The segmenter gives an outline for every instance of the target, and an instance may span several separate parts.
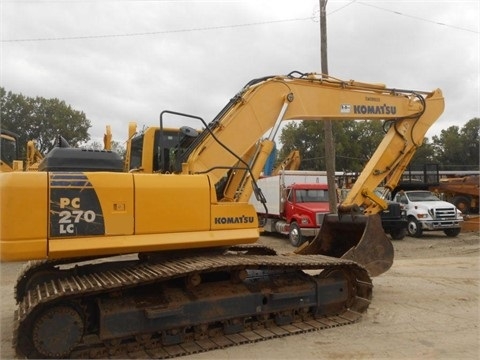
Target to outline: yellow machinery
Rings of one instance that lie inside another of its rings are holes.
[[[2,261],[38,260],[26,266],[15,287],[18,309],[16,313],[14,345],[19,355],[29,357],[84,357],[130,356],[139,351],[152,351],[158,357],[168,357],[248,342],[250,332],[256,328],[257,340],[276,337],[271,326],[287,331],[285,327],[294,323],[302,332],[355,322],[368,306],[372,295],[371,276],[379,275],[390,267],[393,261],[393,248],[383,231],[378,213],[387,206],[373,191],[381,181],[387,189],[393,189],[428,129],[443,112],[444,102],[441,91],[419,92],[388,88],[382,85],[345,81],[326,76],[293,72],[286,76],[266,77],[249,82],[204,129],[180,148],[170,148],[163,142],[149,145],[160,159],[169,157],[167,169],[133,164],[151,155],[135,158],[133,146],[126,151],[132,153],[128,169],[142,168],[143,172],[81,171],[53,171],[46,166],[43,172],[0,173],[0,198],[1,222],[0,255]],[[248,202],[252,191],[262,198],[255,184],[273,147],[273,141],[282,120],[385,120],[385,137],[335,215],[326,216],[319,236],[296,255],[284,256],[264,247],[253,244],[259,236],[256,212]],[[322,270],[319,275],[307,275],[303,270]],[[23,225],[27,202],[29,227]],[[135,257],[112,257],[120,254],[139,254]],[[148,147],[144,144],[137,149],[144,153]]]
[[[280,174],[281,171],[288,170],[298,170],[300,166],[301,162],[301,158],[300,153],[298,150],[292,150],[283,161],[279,164],[277,166],[273,171],[271,175],[276,175]]]
[[[112,143],[111,145],[112,137],[111,128],[108,124],[106,127],[106,132],[105,132],[103,140],[104,144],[104,150],[110,151]]]
[[[34,141],[32,140],[31,140],[27,142],[27,159],[25,167],[25,171],[38,171],[38,167],[44,157],[43,156],[37,148]]]
[[[23,163],[20,159],[19,161],[18,135],[10,131],[4,129],[0,129],[0,172],[21,171],[23,168]]]
[[[198,131],[186,126],[179,128],[165,128],[161,126],[148,127],[141,132],[137,132],[136,123],[130,122],[129,126],[126,150],[124,171],[129,172],[156,173],[170,173],[174,171],[176,158],[185,150],[198,135],[200,131]]]
[[[450,202],[456,206],[464,214],[475,213],[479,213],[480,182],[480,175],[469,175],[469,176],[441,179],[439,184],[435,186],[431,186],[429,190],[443,195],[446,201]]]
[[[36,147],[34,141],[31,140],[27,142],[27,155],[24,169],[23,161],[19,160],[18,135],[4,129],[0,129],[0,148],[1,146],[0,155],[1,153],[0,168],[0,172],[19,171],[37,171],[39,164],[44,157],[42,155]]]

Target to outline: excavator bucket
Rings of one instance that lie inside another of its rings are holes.
[[[352,260],[364,266],[369,272],[371,276],[377,276],[387,271],[393,263],[393,258],[394,252],[392,243],[387,237],[382,227],[381,218],[379,214],[370,215],[332,214],[325,215],[319,234],[312,241],[297,249],[296,253],[304,255],[318,254]]]

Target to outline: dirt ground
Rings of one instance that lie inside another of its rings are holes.
[[[184,360],[197,359],[480,359],[480,301],[480,232],[466,232],[453,239],[438,232],[430,232],[419,239],[407,237],[403,240],[393,242],[395,250],[395,263],[388,272],[373,279],[374,287],[373,300],[367,312],[358,323],[351,325],[229,348],[183,357]],[[21,263],[2,263],[0,267],[1,305],[1,339],[0,358],[7,359],[15,357],[11,346],[13,313],[15,306],[13,298],[13,286]],[[293,251],[285,238],[263,236],[259,241],[282,252]]]

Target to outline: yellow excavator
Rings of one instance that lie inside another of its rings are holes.
[[[299,150],[294,149],[276,166],[271,175],[276,175],[280,174],[281,171],[290,170],[298,170],[300,166],[301,162],[301,158]]]
[[[201,131],[187,126],[183,126],[179,128],[175,128],[159,126],[151,126],[138,132],[136,122],[130,122],[128,129],[128,138],[126,142],[126,150],[124,166],[124,171],[129,172],[156,173],[170,173],[174,171],[174,166],[175,160],[191,143],[198,135]]]
[[[19,171],[23,170],[23,162],[19,158],[18,135],[12,132],[5,129],[0,129],[0,171],[2,172]]]
[[[25,171],[38,171],[38,167],[44,158],[44,157],[41,152],[40,152],[36,146],[35,142],[33,140],[29,140],[27,143],[27,154],[25,167]]]
[[[160,115],[160,130],[166,115],[183,115],[200,121],[204,129],[179,149],[166,147],[164,133],[156,149],[160,158],[172,155],[165,173],[96,169],[92,171],[63,171],[55,161],[44,165],[40,172],[0,173],[0,257],[1,261],[28,261],[18,279],[14,290],[18,308],[15,314],[14,345],[19,357],[42,358],[134,356],[171,357],[351,323],[358,320],[368,307],[372,296],[372,277],[387,271],[393,261],[393,248],[383,231],[378,213],[388,205],[372,191],[382,182],[386,189],[393,189],[417,148],[421,145],[427,130],[443,112],[444,100],[440,89],[429,92],[389,88],[383,85],[346,81],[319,74],[293,72],[285,76],[270,76],[250,81],[208,125],[199,117],[166,111]],[[319,235],[296,254],[283,255],[255,243],[259,237],[259,225],[255,209],[248,201],[253,191],[261,201],[262,194],[255,184],[274,145],[273,141],[282,120],[319,120],[384,120],[386,135],[336,214],[326,216]],[[75,159],[70,160],[68,169],[74,168]],[[28,211],[29,227],[23,222]]]
[[[27,141],[26,154],[26,161],[24,167],[23,161],[19,159],[18,135],[10,131],[4,129],[0,129],[0,172],[21,171],[38,171],[38,166],[43,159],[43,156],[37,148],[33,140]]]

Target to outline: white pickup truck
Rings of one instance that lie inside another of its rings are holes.
[[[431,192],[426,190],[410,190],[408,191],[400,191],[395,196],[394,201],[400,203],[402,207],[406,210],[408,223],[407,231],[410,236],[421,238],[423,231],[431,231],[438,230],[443,231],[448,237],[455,237],[461,232],[461,223],[463,220],[462,213],[453,204],[441,200]]]

